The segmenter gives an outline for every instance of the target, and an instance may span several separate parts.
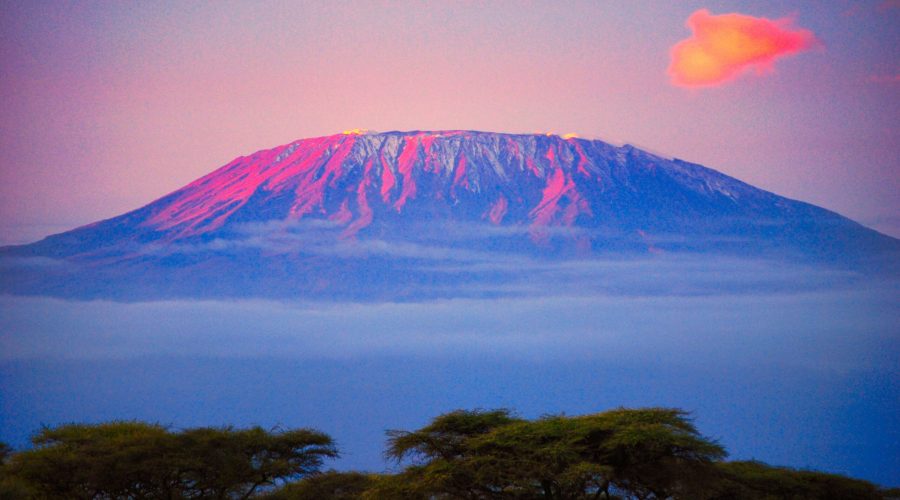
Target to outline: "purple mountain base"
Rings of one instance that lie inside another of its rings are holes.
[[[767,269],[789,264],[830,271],[832,276],[898,276],[900,242],[819,207],[777,196],[700,165],[658,157],[630,146],[616,147],[600,141],[554,136],[450,131],[430,132],[351,133],[303,140],[240,158],[143,208],[29,244],[0,249],[0,292],[87,298],[135,299],[189,297],[348,298],[362,300],[389,300],[465,296],[491,296],[577,288],[634,293],[670,292],[699,293],[797,284],[788,273],[776,280],[734,278],[735,262],[769,262]]]

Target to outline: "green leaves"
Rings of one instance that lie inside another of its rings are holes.
[[[652,500],[669,499],[720,500],[845,498],[849,500],[871,500],[890,497],[891,491],[881,491],[870,483],[837,475],[769,466],[758,462],[723,462],[726,452],[721,445],[699,434],[686,412],[671,408],[618,409],[580,416],[551,415],[528,421],[514,417],[506,410],[482,411],[457,411],[437,417],[427,426],[414,432],[389,431],[388,455],[398,460],[411,459],[413,463],[397,474],[379,477],[362,498],[383,499],[408,498],[437,499],[631,499]]]
[[[10,474],[31,487],[40,498],[246,498],[256,492],[317,471],[325,458],[337,457],[337,452],[330,437],[315,431],[304,429],[270,432],[258,427],[237,430],[232,428],[197,428],[174,433],[159,425],[136,422],[113,422],[99,425],[74,424],[42,429],[33,439],[34,449],[15,454],[7,466]]]
[[[512,416],[509,410],[499,409],[490,411],[474,410],[475,411],[459,410],[436,417],[429,425],[415,432],[410,432],[394,430],[388,431],[388,447],[385,456],[399,461],[408,457],[428,460],[440,458],[449,461],[467,452],[468,439],[488,432],[497,427],[523,421]]]
[[[699,435],[683,411],[675,409],[651,408],[639,410],[622,409],[578,417],[548,416],[532,421],[512,417],[507,410],[481,411],[458,411],[437,417],[431,424],[415,432],[389,431],[388,456],[398,459],[411,458],[416,465],[408,468],[398,476],[424,493],[466,498],[597,498],[615,490],[663,498],[686,488],[693,481],[700,481],[711,473],[713,462],[726,454],[718,444]]]
[[[832,474],[775,467],[758,462],[724,462],[725,450],[717,443],[699,434],[685,411],[669,408],[620,409],[580,416],[550,415],[533,420],[520,419],[507,410],[459,410],[439,416],[417,431],[389,431],[386,456],[405,466],[395,474],[369,474],[354,472],[318,472],[326,459],[339,456],[330,436],[310,429],[279,430],[220,428],[195,428],[174,432],[162,425],[128,421],[111,422],[97,425],[74,424],[42,429],[33,439],[34,448],[14,453],[0,442],[0,499],[242,499],[262,496],[274,500],[334,500],[559,499],[722,500],[838,498],[852,500],[898,498],[897,490],[881,490],[867,482]]]
[[[875,500],[885,498],[893,498],[889,491],[880,491],[871,483],[838,475],[812,471],[796,470],[784,467],[776,467],[753,461],[740,461],[717,464],[722,476],[714,488],[715,494],[709,497],[718,500],[737,500],[778,499],[787,498],[800,500],[826,498],[839,498],[843,500]]]

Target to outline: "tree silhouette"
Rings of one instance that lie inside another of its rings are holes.
[[[663,407],[638,410],[621,409],[578,417],[548,416],[532,421],[515,418],[506,410],[480,411],[458,411],[437,417],[431,424],[415,432],[389,431],[388,456],[400,460],[408,458],[413,461],[404,471],[381,485],[420,495],[445,495],[456,498],[539,498],[552,499],[611,498],[616,491],[642,499],[671,497],[709,478],[716,472],[713,463],[726,455],[722,447],[698,433],[683,411]]]
[[[269,431],[256,427],[248,429],[220,428],[197,428],[173,433],[161,425],[136,422],[113,422],[99,425],[74,424],[42,429],[33,439],[34,448],[14,455],[7,465],[10,474],[28,485],[36,497],[80,499],[119,498],[147,499],[152,498],[249,498],[258,492],[316,472],[326,458],[336,457],[337,453],[330,436],[308,429]]]

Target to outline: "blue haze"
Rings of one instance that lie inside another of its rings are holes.
[[[547,413],[581,414],[622,406],[676,406],[692,412],[701,431],[724,444],[733,457],[848,474],[888,485],[900,485],[900,301],[896,283],[860,282],[850,285],[796,292],[631,296],[578,292],[578,282],[542,296],[372,304],[254,301],[84,302],[45,298],[0,296],[0,439],[24,448],[29,434],[45,424],[116,419],[144,419],[182,427],[208,425],[314,426],[336,437],[344,456],[330,466],[380,471],[392,466],[381,458],[386,428],[413,429],[449,409],[509,407],[530,418]]]

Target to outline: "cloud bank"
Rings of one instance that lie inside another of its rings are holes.
[[[627,360],[638,365],[668,363],[684,365],[753,366],[763,363],[823,371],[894,370],[898,336],[892,327],[898,318],[896,287],[867,287],[786,294],[627,297],[604,294],[571,295],[551,294],[538,297],[439,300],[411,303],[320,303],[264,300],[184,300],[125,303],[0,296],[0,364],[16,361],[47,359],[131,359],[152,356],[195,356],[221,358],[364,359],[379,356],[418,356],[444,358],[450,356],[488,356],[506,360]]]
[[[844,287],[823,286],[812,270],[775,267],[724,260],[711,267],[705,258],[657,263],[625,262],[569,262],[542,269],[535,264],[509,263],[527,275],[532,286],[545,289],[525,296],[396,302],[318,302],[259,300],[181,300],[144,302],[76,301],[37,297],[0,296],[0,440],[22,447],[41,424],[137,418],[179,426],[221,425],[310,426],[332,434],[346,452],[337,468],[381,471],[384,428],[418,428],[435,415],[457,408],[513,407],[530,415],[564,412],[576,415],[614,406],[679,406],[696,412],[699,425],[726,444],[736,457],[843,472],[889,484],[897,484],[898,443],[890,438],[898,420],[900,284],[864,282]],[[787,290],[755,293],[689,294],[694,287],[710,291],[709,281],[757,282],[765,274],[791,284]],[[604,281],[642,290],[652,281],[673,293],[637,296],[590,291]],[[489,269],[500,262],[483,262]]]
[[[771,71],[776,59],[808,50],[819,43],[812,31],[794,27],[791,19],[785,18],[774,20],[734,13],[713,16],[707,9],[699,9],[688,18],[686,25],[694,33],[691,37],[677,43],[671,50],[671,64],[668,71],[674,85],[686,87],[698,87],[715,86],[729,81],[749,70],[754,70],[759,74]]]

